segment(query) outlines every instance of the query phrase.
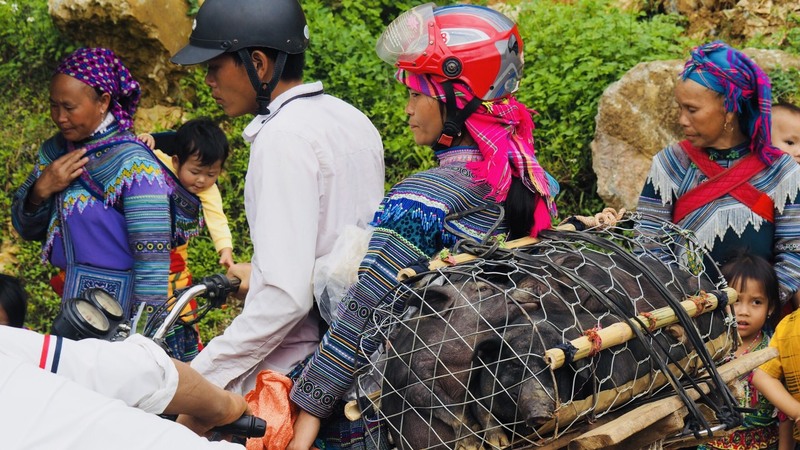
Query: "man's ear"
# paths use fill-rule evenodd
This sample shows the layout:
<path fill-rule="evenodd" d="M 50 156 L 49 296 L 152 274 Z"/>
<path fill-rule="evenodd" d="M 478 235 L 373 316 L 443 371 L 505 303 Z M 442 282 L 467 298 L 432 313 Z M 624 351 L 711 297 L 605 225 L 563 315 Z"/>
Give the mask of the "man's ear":
<path fill-rule="evenodd" d="M 260 80 L 265 81 L 269 81 L 272 76 L 273 65 L 274 66 L 273 62 L 263 51 L 259 50 L 255 50 L 251 52 L 251 57 L 252 61 L 257 73 Z"/>

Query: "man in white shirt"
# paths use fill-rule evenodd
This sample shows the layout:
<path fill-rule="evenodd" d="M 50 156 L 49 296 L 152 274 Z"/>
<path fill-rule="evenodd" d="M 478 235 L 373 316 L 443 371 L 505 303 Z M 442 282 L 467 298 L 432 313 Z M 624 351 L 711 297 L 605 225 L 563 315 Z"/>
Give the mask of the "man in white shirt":
<path fill-rule="evenodd" d="M 0 449 L 66 448 L 101 449 L 117 447 L 131 449 L 174 448 L 183 449 L 228 448 L 243 448 L 225 441 L 212 443 L 192 432 L 204 433 L 214 426 L 233 422 L 248 409 L 243 398 L 212 385 L 186 364 L 168 357 L 158 345 L 138 334 L 122 342 L 109 342 L 93 339 L 76 341 L 0 325 L 0 422 L 4 431 L 0 435 Z M 158 417 L 159 413 L 184 414 L 184 426 Z"/>
<path fill-rule="evenodd" d="M 382 198 L 384 186 L 383 149 L 379 133 L 364 114 L 342 100 L 323 93 L 322 83 L 303 83 L 304 52 L 308 43 L 308 28 L 298 0 L 239 0 L 234 8 L 224 0 L 207 0 L 198 11 L 189 43 L 171 59 L 181 65 L 207 64 L 206 82 L 211 88 L 211 95 L 230 117 L 256 114 L 242 135 L 252 145 L 245 183 L 245 208 L 254 249 L 251 265 L 234 265 L 228 273 L 243 278 L 242 290 L 247 290 L 244 309 L 221 336 L 214 338 L 192 363 L 193 367 L 217 385 L 243 394 L 251 390 L 260 371 L 267 369 L 286 374 L 316 349 L 319 342 L 319 315 L 313 307 L 312 277 L 315 264 L 330 252 L 339 234 L 349 225 L 366 227 Z"/>

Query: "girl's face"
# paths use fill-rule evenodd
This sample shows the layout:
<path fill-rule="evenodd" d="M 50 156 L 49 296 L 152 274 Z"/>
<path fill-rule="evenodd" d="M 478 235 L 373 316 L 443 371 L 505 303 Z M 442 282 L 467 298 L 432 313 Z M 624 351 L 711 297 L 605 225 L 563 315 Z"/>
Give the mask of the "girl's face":
<path fill-rule="evenodd" d="M 774 308 L 770 304 L 762 282 L 751 279 L 741 280 L 736 280 L 731 286 L 738 291 L 738 299 L 734 306 L 738 329 L 739 334 L 744 341 L 752 340 L 759 333 L 766 322 L 767 318 L 772 312 Z"/>
<path fill-rule="evenodd" d="M 405 111 L 409 116 L 408 124 L 413 134 L 416 144 L 421 145 L 432 146 L 437 140 L 441 134 L 444 122 L 438 100 L 434 98 L 413 90 L 409 89 L 409 99 Z"/>
<path fill-rule="evenodd" d="M 773 145 L 794 158 L 796 162 L 800 163 L 800 114 L 784 108 L 773 109 L 772 116 L 772 125 L 771 132 Z"/>

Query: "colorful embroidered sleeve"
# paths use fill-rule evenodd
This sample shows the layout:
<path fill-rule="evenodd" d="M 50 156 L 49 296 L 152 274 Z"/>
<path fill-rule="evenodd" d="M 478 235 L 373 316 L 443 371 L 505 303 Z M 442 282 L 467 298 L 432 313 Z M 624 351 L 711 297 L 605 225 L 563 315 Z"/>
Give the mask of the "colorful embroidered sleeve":
<path fill-rule="evenodd" d="M 326 417 L 330 415 L 338 399 L 342 397 L 353 383 L 355 368 L 366 363 L 365 355 L 373 354 L 380 343 L 378 338 L 361 337 L 368 327 L 375 309 L 397 283 L 396 278 L 398 272 L 426 255 L 394 229 L 379 227 L 374 230 L 367 254 L 361 264 L 358 281 L 339 305 L 338 318 L 331 326 L 300 378 L 295 384 L 291 394 L 291 399 L 303 409 L 319 417 Z"/>
<path fill-rule="evenodd" d="M 354 381 L 354 373 L 378 347 L 382 341 L 379 333 L 364 333 L 383 319 L 375 311 L 378 305 L 389 307 L 384 303 L 394 301 L 393 289 L 398 286 L 397 275 L 399 271 L 452 246 L 459 237 L 445 229 L 445 219 L 451 212 L 464 212 L 488 203 L 484 199 L 488 192 L 488 187 L 475 185 L 469 172 L 458 166 L 435 168 L 409 177 L 393 188 L 382 203 L 371 225 L 375 227 L 365 258 L 361 262 L 358 281 L 339 304 L 338 315 L 292 390 L 292 400 L 305 410 L 318 417 L 327 417 Z M 448 229 L 480 241 L 490 230 L 500 233 L 507 231 L 505 226 L 494 227 L 499 215 L 493 210 L 481 210 L 448 223 Z M 399 302 L 390 305 L 393 313 L 401 313 L 404 305 Z"/>
<path fill-rule="evenodd" d="M 25 211 L 25 202 L 32 186 L 38 178 L 37 173 L 35 172 L 30 174 L 24 183 L 15 194 L 12 203 L 11 217 L 13 226 L 23 239 L 41 241 L 45 240 L 54 205 L 54 201 L 52 197 L 43 202 L 39 207 L 31 211 Z"/>
<path fill-rule="evenodd" d="M 669 147 L 657 154 L 653 159 L 650 171 L 639 198 L 636 210 L 643 215 L 635 230 L 657 242 L 659 234 L 663 233 L 663 223 L 672 223 L 672 213 L 678 185 L 669 181 L 663 174 L 672 173 L 679 177 L 680 167 L 668 162 L 672 159 L 667 157 L 666 152 L 670 151 Z M 655 247 L 650 250 L 659 251 Z"/>
<path fill-rule="evenodd" d="M 800 198 L 796 198 L 792 203 L 786 205 L 782 214 L 776 215 L 775 220 L 775 263 L 774 267 L 781 287 L 781 294 L 782 300 L 790 298 L 800 287 Z"/>
<path fill-rule="evenodd" d="M 119 182 L 128 234 L 128 240 L 134 260 L 134 300 L 160 306 L 166 299 L 169 274 L 171 239 L 171 214 L 168 188 L 159 165 L 151 158 L 129 158 L 124 166 L 127 177 L 119 176 Z"/>

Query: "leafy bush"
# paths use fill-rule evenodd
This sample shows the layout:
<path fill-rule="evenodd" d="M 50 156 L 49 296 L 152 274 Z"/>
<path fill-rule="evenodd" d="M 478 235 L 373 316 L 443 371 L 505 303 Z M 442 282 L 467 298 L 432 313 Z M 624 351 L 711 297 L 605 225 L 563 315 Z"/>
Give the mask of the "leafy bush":
<path fill-rule="evenodd" d="M 4 272 L 21 278 L 31 298 L 26 325 L 37 330 L 48 330 L 52 319 L 58 311 L 59 301 L 47 282 L 54 271 L 51 267 L 40 263 L 40 244 L 33 242 L 17 242 L 11 227 L 9 215 L 12 195 L 31 170 L 39 144 L 54 131 L 49 118 L 48 95 L 47 88 L 50 76 L 60 59 L 75 47 L 71 41 L 63 37 L 53 25 L 45 0 L 22 2 L 0 1 L 0 78 L 4 79 L 0 86 L 0 253 L 6 248 L 16 248 L 14 264 L 5 264 L 0 254 L 0 270 Z"/>
<path fill-rule="evenodd" d="M 558 202 L 561 215 L 593 213 L 602 209 L 602 202 L 596 194 L 596 178 L 592 170 L 590 143 L 593 139 L 598 101 L 604 90 L 639 62 L 684 57 L 686 45 L 676 17 L 659 15 L 650 18 L 634 13 L 621 11 L 608 6 L 608 2 L 595 0 L 580 0 L 568 3 L 535 0 L 519 3 L 517 19 L 525 44 L 525 72 L 517 98 L 540 113 L 534 119 L 537 126 L 535 134 L 537 152 L 541 163 L 561 183 L 562 193 Z"/>

